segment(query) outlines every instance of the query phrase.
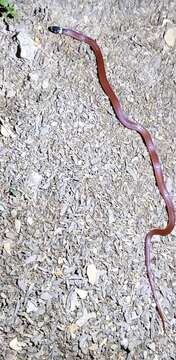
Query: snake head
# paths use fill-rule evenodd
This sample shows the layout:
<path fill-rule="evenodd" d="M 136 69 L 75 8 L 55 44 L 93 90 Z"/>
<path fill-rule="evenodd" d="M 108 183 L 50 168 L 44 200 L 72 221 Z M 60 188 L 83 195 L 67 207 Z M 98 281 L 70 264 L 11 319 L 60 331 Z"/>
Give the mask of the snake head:
<path fill-rule="evenodd" d="M 58 34 L 62 34 L 63 30 L 64 29 L 58 26 L 51 26 L 47 29 L 53 33 Z"/>

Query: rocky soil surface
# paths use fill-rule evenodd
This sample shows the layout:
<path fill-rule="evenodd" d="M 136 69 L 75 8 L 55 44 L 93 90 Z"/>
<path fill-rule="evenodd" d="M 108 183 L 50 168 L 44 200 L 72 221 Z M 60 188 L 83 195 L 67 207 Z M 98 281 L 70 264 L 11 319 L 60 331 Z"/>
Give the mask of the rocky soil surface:
<path fill-rule="evenodd" d="M 7 360 L 114 359 L 123 360 L 167 360 L 176 358 L 176 231 L 164 238 L 155 237 L 152 244 L 152 266 L 155 276 L 158 297 L 167 321 L 167 335 L 163 333 L 161 322 L 156 312 L 145 270 L 144 253 L 144 241 L 147 231 L 155 226 L 164 226 L 167 221 L 165 206 L 156 187 L 148 153 L 139 135 L 123 127 L 116 118 L 108 100 L 101 89 L 97 76 L 95 57 L 89 47 L 70 38 L 49 33 L 48 26 L 55 24 L 84 32 L 96 40 L 101 48 L 104 56 L 107 76 L 128 115 L 145 126 L 151 133 L 161 161 L 167 186 L 176 205 L 176 133 L 175 129 L 176 109 L 176 1 L 95 0 L 25 1 L 15 1 L 18 18 L 0 18 L 0 231 L 0 360 Z"/>

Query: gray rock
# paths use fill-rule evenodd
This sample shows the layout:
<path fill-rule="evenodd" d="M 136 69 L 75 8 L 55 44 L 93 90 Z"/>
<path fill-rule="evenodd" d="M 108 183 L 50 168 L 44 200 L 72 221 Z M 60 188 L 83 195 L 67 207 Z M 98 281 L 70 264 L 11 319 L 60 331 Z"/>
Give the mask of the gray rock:
<path fill-rule="evenodd" d="M 22 30 L 18 33 L 17 37 L 19 44 L 19 53 L 20 57 L 30 61 L 32 62 L 34 59 L 35 55 L 37 51 L 37 47 L 36 47 L 34 42 L 31 38 L 29 34 L 24 30 Z"/>

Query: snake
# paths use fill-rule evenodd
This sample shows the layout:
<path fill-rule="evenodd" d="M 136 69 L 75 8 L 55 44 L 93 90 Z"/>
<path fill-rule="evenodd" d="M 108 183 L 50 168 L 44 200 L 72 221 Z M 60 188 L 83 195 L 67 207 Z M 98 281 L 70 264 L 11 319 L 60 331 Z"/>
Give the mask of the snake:
<path fill-rule="evenodd" d="M 118 98 L 114 92 L 107 78 L 105 70 L 105 65 L 102 53 L 97 42 L 90 37 L 80 32 L 54 25 L 48 28 L 49 31 L 56 34 L 65 35 L 84 43 L 88 44 L 95 55 L 97 66 L 97 72 L 100 84 L 104 92 L 107 96 L 116 115 L 121 124 L 128 129 L 136 131 L 141 137 L 148 151 L 153 169 L 156 184 L 163 199 L 166 207 L 168 218 L 167 224 L 165 228 L 156 228 L 152 229 L 146 234 L 144 242 L 144 251 L 146 272 L 154 302 L 155 302 L 157 312 L 160 318 L 164 332 L 166 331 L 165 321 L 165 317 L 160 305 L 157 295 L 154 277 L 151 266 L 151 251 L 152 239 L 154 235 L 165 236 L 171 233 L 175 225 L 175 211 L 171 196 L 168 191 L 165 182 L 163 173 L 157 152 L 156 151 L 154 143 L 148 130 L 142 125 L 135 121 L 133 121 L 127 117 L 123 110 Z"/>

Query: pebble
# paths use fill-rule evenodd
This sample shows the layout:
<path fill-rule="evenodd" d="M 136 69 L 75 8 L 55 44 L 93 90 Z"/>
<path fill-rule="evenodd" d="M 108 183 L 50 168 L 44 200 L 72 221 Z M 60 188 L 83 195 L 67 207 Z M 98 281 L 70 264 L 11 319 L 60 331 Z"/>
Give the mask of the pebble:
<path fill-rule="evenodd" d="M 4 249 L 8 255 L 11 255 L 11 243 L 9 242 L 5 242 L 3 246 L 4 248 Z"/>
<path fill-rule="evenodd" d="M 1 135 L 8 138 L 9 137 L 15 138 L 15 135 L 7 125 L 1 125 Z"/>
<path fill-rule="evenodd" d="M 64 262 L 64 258 L 60 257 L 58 257 L 58 261 L 57 259 L 58 265 L 62 265 Z"/>
<path fill-rule="evenodd" d="M 21 229 L 21 221 L 19 219 L 15 219 L 15 227 L 17 234 L 19 234 Z"/>
<path fill-rule="evenodd" d="M 173 184 L 172 179 L 168 177 L 166 181 L 166 186 L 169 193 L 171 194 L 173 190 Z"/>
<path fill-rule="evenodd" d="M 79 304 L 76 292 L 74 292 L 71 294 L 70 301 L 70 310 L 71 312 L 75 311 L 76 308 L 79 307 Z"/>
<path fill-rule="evenodd" d="M 71 333 L 72 334 L 74 334 L 77 330 L 78 332 L 79 326 L 78 325 L 73 323 L 74 324 L 70 324 L 67 328 L 67 331 Z"/>
<path fill-rule="evenodd" d="M 89 314 L 85 308 L 84 307 L 83 314 L 76 322 L 76 326 L 77 325 L 80 327 L 84 325 L 88 322 L 89 319 L 95 319 L 96 317 L 96 313 L 94 312 L 90 313 Z"/>
<path fill-rule="evenodd" d="M 33 188 L 36 189 L 38 188 L 42 180 L 42 176 L 38 173 L 37 172 L 33 172 L 29 177 L 29 180 L 28 185 Z"/>
<path fill-rule="evenodd" d="M 79 338 L 79 346 L 83 354 L 87 354 L 88 350 L 87 336 L 88 335 L 84 334 Z"/>
<path fill-rule="evenodd" d="M 30 264 L 36 261 L 37 257 L 37 255 L 33 254 L 35 255 L 32 255 L 26 258 L 25 262 L 26 266 L 28 264 Z"/>
<path fill-rule="evenodd" d="M 22 350 L 22 349 L 25 344 L 21 342 L 18 341 L 17 337 L 16 337 L 12 339 L 9 344 L 9 347 L 13 350 L 17 352 L 23 351 Z"/>
<path fill-rule="evenodd" d="M 143 356 L 145 360 L 146 360 L 148 356 L 148 352 L 146 351 L 144 351 Z"/>
<path fill-rule="evenodd" d="M 27 303 L 27 307 L 26 311 L 27 313 L 34 312 L 38 312 L 38 308 L 33 302 L 29 300 Z"/>
<path fill-rule="evenodd" d="M 166 43 L 169 47 L 174 47 L 176 40 L 176 27 L 172 27 L 172 28 L 167 29 L 164 36 L 164 39 Z"/>
<path fill-rule="evenodd" d="M 87 270 L 87 274 L 89 282 L 91 285 L 94 285 L 96 281 L 97 277 L 97 270 L 94 264 L 90 264 L 89 266 L 88 264 Z"/>
<path fill-rule="evenodd" d="M 30 81 L 34 82 L 35 84 L 39 79 L 39 75 L 36 71 L 32 71 L 34 72 L 29 73 L 28 77 Z"/>
<path fill-rule="evenodd" d="M 19 289 L 23 291 L 25 293 L 27 289 L 27 280 L 23 278 L 18 279 L 18 282 L 17 282 Z"/>
<path fill-rule="evenodd" d="M 34 224 L 33 223 L 33 219 L 29 216 L 27 219 L 27 223 L 30 225 Z"/>
<path fill-rule="evenodd" d="M 109 223 L 110 225 L 114 223 L 115 221 L 114 213 L 112 209 L 109 209 L 108 211 L 109 219 Z"/>
<path fill-rule="evenodd" d="M 9 240 L 14 240 L 16 238 L 16 234 L 15 233 L 11 231 L 7 231 L 6 234 L 6 238 L 11 239 Z"/>
<path fill-rule="evenodd" d="M 63 228 L 59 227 L 57 227 L 54 232 L 54 235 L 62 235 L 63 231 Z"/>
<path fill-rule="evenodd" d="M 43 292 L 41 295 L 41 299 L 45 301 L 50 301 L 52 299 L 52 295 L 48 292 Z"/>
<path fill-rule="evenodd" d="M 49 85 L 49 80 L 47 77 L 45 80 L 44 78 L 42 85 L 43 89 L 47 89 Z"/>
<path fill-rule="evenodd" d="M 11 98 L 15 97 L 16 93 L 14 89 L 9 89 L 7 92 L 6 98 L 7 96 L 7 98 Z"/>
<path fill-rule="evenodd" d="M 42 136 L 46 136 L 49 132 L 49 127 L 47 126 L 43 126 L 45 127 L 42 127 L 40 132 Z"/>
<path fill-rule="evenodd" d="M 0 201 L 0 212 L 2 213 L 7 211 L 7 207 L 6 204 Z"/>
<path fill-rule="evenodd" d="M 147 347 L 154 352 L 155 352 L 155 343 L 150 343 L 150 345 L 149 343 Z"/>
<path fill-rule="evenodd" d="M 17 210 L 15 209 L 14 208 L 11 212 L 11 216 L 14 218 L 18 217 L 17 216 Z"/>
<path fill-rule="evenodd" d="M 128 347 L 128 339 L 127 338 L 123 338 L 120 343 L 122 347 L 126 350 Z"/>
<path fill-rule="evenodd" d="M 85 290 L 81 290 L 83 289 L 76 288 L 76 292 L 81 299 L 85 299 L 87 296 L 87 291 Z"/>
<path fill-rule="evenodd" d="M 18 33 L 17 38 L 19 42 L 20 56 L 20 57 L 30 61 L 33 61 L 34 58 L 37 50 L 37 47 L 36 47 L 34 42 L 29 35 L 25 30 L 22 30 Z"/>

